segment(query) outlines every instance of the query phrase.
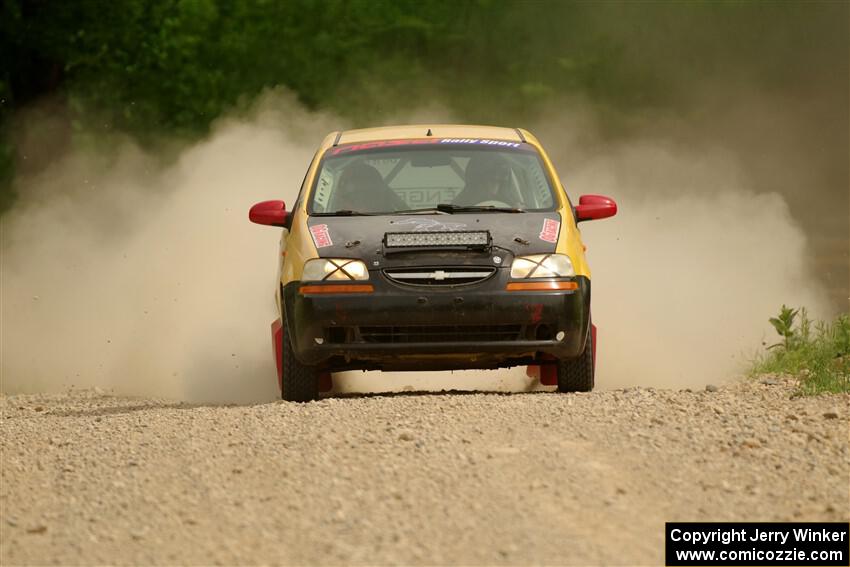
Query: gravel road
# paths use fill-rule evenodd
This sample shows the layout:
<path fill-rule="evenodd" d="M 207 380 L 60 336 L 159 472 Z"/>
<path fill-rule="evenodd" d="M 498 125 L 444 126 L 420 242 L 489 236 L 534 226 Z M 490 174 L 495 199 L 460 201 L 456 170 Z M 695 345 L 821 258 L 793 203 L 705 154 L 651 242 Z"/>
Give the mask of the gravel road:
<path fill-rule="evenodd" d="M 158 400 L 114 397 L 98 391 L 0 397 L 2 472 L 0 488 L 0 562 L 4 564 L 662 564 L 664 521 L 846 521 L 850 518 L 848 436 L 850 394 L 794 399 L 790 380 L 740 382 L 711 391 L 674 391 L 637 388 L 581 394 L 408 394 L 328 399 L 308 404 L 273 403 L 247 406 L 194 406 Z"/>

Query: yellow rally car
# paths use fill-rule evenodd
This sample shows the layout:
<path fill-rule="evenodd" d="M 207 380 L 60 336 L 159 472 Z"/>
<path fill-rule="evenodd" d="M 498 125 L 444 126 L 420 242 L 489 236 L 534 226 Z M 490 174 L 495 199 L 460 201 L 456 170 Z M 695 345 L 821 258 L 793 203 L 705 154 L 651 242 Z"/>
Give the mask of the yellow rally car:
<path fill-rule="evenodd" d="M 295 401 L 309 401 L 331 387 L 331 372 L 353 369 L 415 370 L 484 369 L 524 365 L 537 370 L 543 384 L 557 385 L 560 391 L 590 391 L 594 386 L 595 330 L 590 317 L 591 279 L 577 222 L 613 216 L 618 208 L 611 198 L 585 194 L 574 204 L 569 200 L 552 164 L 535 137 L 523 129 L 451 125 L 419 125 L 363 129 L 332 133 L 325 138 L 309 167 L 295 205 L 288 212 L 283 201 L 267 201 L 253 205 L 248 216 L 252 222 L 285 228 L 281 241 L 280 279 L 276 297 L 281 318 L 271 325 L 282 398 Z"/>

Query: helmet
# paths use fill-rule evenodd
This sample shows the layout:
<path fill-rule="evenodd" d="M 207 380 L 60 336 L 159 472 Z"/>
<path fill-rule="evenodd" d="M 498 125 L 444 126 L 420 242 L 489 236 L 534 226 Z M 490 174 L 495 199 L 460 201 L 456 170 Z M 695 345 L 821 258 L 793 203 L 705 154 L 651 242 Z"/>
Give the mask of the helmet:
<path fill-rule="evenodd" d="M 405 202 L 388 187 L 380 173 L 374 166 L 358 162 L 349 165 L 343 170 L 336 184 L 334 196 L 334 209 L 339 210 L 356 210 L 360 212 L 373 212 L 398 210 L 407 209 Z"/>
<path fill-rule="evenodd" d="M 507 182 L 510 174 L 510 167 L 505 159 L 500 156 L 489 153 L 481 153 L 470 158 L 465 171 L 465 187 L 452 202 L 459 205 L 475 205 L 482 202 L 495 201 L 512 201 L 512 199 L 506 199 L 503 194 L 508 186 Z"/>
<path fill-rule="evenodd" d="M 366 197 L 384 187 L 384 182 L 382 177 L 378 171 L 372 166 L 362 163 L 354 163 L 345 168 L 340 176 L 337 185 L 337 190 L 340 195 L 355 195 L 359 197 Z"/>
<path fill-rule="evenodd" d="M 465 173 L 466 187 L 479 187 L 484 186 L 489 183 L 500 183 L 506 179 L 510 171 L 508 164 L 501 156 L 485 153 L 480 155 L 476 155 L 470 159 L 467 165 Z"/>

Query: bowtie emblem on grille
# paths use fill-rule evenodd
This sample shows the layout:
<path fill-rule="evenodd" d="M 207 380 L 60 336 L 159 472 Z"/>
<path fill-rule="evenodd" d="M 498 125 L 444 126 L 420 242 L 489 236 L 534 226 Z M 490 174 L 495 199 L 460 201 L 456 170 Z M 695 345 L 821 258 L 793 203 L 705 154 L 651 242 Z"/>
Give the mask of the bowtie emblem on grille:
<path fill-rule="evenodd" d="M 392 268 L 383 272 L 390 279 L 397 282 L 410 285 L 460 285 L 476 283 L 484 280 L 496 273 L 496 268 L 489 266 L 457 266 L 441 268 L 431 267 L 422 269 L 412 268 Z"/>

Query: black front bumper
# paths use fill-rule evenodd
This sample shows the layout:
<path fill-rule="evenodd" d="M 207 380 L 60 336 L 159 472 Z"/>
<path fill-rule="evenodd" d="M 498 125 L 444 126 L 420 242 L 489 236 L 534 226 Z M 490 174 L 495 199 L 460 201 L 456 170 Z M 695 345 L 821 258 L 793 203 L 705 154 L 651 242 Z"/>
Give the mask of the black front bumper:
<path fill-rule="evenodd" d="M 542 353 L 561 358 L 572 358 L 583 352 L 589 326 L 590 282 L 586 277 L 568 278 L 578 284 L 578 289 L 567 291 L 506 291 L 510 270 L 499 269 L 496 275 L 479 284 L 455 286 L 411 286 L 389 282 L 379 270 L 369 274 L 375 292 L 358 294 L 300 294 L 301 282 L 292 282 L 283 288 L 285 319 L 297 358 L 304 364 L 317 365 L 334 371 L 347 369 L 418 370 L 443 370 L 473 368 L 492 368 L 531 363 Z"/>

